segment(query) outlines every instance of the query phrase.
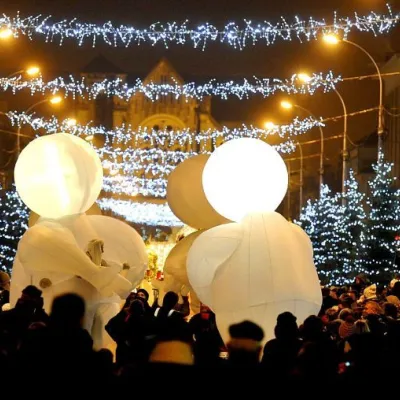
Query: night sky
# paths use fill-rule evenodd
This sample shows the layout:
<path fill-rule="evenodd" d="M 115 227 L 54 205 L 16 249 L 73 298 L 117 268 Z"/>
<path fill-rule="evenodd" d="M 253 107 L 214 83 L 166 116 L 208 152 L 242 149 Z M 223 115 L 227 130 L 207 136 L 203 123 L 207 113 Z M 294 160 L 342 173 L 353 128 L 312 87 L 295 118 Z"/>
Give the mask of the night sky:
<path fill-rule="evenodd" d="M 256 76 L 285 78 L 301 70 L 311 73 L 332 71 L 343 76 L 354 76 L 373 73 L 373 67 L 362 53 L 351 46 L 342 44 L 335 48 L 327 48 L 321 41 L 301 44 L 297 41 L 284 42 L 268 47 L 261 43 L 241 51 L 233 49 L 226 45 L 212 44 L 204 52 L 199 49 L 193 49 L 190 44 L 184 46 L 174 45 L 166 51 L 161 43 L 153 47 L 145 45 L 114 49 L 104 45 L 92 49 L 90 43 L 80 48 L 73 41 L 62 47 L 57 44 L 45 44 L 39 40 L 30 42 L 23 37 L 10 43 L 0 45 L 0 67 L 3 74 L 18 70 L 31 62 L 41 65 L 45 75 L 52 77 L 61 72 L 77 73 L 94 57 L 100 53 L 105 55 L 124 71 L 138 75 L 149 71 L 161 57 L 166 56 L 182 74 L 193 76 L 200 80 L 205 77 L 217 77 L 221 80 Z M 276 20 L 282 15 L 290 20 L 292 16 L 307 17 L 323 17 L 330 21 L 335 10 L 341 15 L 348 15 L 354 11 L 364 14 L 369 10 L 384 12 L 386 1 L 375 0 L 204 0 L 67 0 L 9 0 L 2 4 L 1 11 L 10 14 L 20 11 L 22 16 L 36 14 L 52 14 L 55 20 L 74 17 L 89 22 L 104 22 L 111 19 L 115 24 L 122 23 L 145 27 L 154 22 L 176 21 L 181 22 L 187 19 L 194 24 L 209 22 L 219 25 L 232 21 L 238 22 L 244 18 L 255 21 Z M 277 105 L 282 96 L 275 96 L 269 99 L 254 98 L 249 101 L 230 100 L 226 102 L 213 100 L 213 112 L 217 120 L 240 120 L 260 125 L 267 119 L 272 119 L 277 123 L 289 122 L 293 116 L 279 112 Z M 378 105 L 378 86 L 376 81 L 363 81 L 343 84 L 338 88 L 344 96 L 350 112 Z M 353 35 L 349 38 L 368 49 L 378 61 L 383 63 L 393 51 L 400 51 L 399 30 L 388 36 L 376 38 L 369 34 Z M 318 116 L 328 117 L 343 114 L 338 98 L 333 94 L 317 95 L 310 97 L 297 97 L 292 100 L 310 109 Z M 376 114 L 352 118 L 349 122 L 349 133 L 354 141 L 375 130 Z M 340 141 L 330 141 L 327 145 L 328 164 L 336 165 L 340 157 Z M 342 123 L 330 123 L 325 130 L 327 136 L 341 133 Z M 318 146 L 307 146 L 304 153 L 311 154 L 318 152 Z M 397 12 L 400 8 L 400 0 L 392 0 L 391 5 Z M 316 129 L 306 136 L 304 140 L 319 137 Z M 306 167 L 310 173 L 316 172 L 313 162 L 308 162 Z"/>

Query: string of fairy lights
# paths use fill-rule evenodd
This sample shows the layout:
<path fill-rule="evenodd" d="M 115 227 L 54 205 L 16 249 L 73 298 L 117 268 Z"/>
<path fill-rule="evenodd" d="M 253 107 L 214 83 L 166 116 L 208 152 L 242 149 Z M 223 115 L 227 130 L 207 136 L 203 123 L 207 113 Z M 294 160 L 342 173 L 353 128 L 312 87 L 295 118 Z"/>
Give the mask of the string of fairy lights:
<path fill-rule="evenodd" d="M 157 83 L 153 82 L 145 83 L 139 79 L 132 85 L 127 84 L 121 79 L 105 79 L 99 82 L 88 83 L 84 77 L 77 79 L 71 75 L 69 78 L 58 77 L 50 81 L 46 81 L 41 77 L 25 80 L 20 76 L 0 79 L 0 90 L 4 92 L 11 90 L 13 94 L 22 91 L 29 91 L 32 95 L 40 93 L 41 95 L 62 93 L 65 97 L 70 96 L 74 99 L 78 97 L 85 99 L 92 100 L 101 95 L 112 96 L 128 101 L 133 97 L 140 93 L 152 101 L 158 101 L 161 97 L 170 95 L 177 99 L 184 97 L 187 102 L 189 98 L 201 101 L 208 96 L 218 97 L 225 100 L 232 96 L 241 99 L 246 99 L 253 95 L 260 95 L 265 98 L 280 92 L 288 95 L 295 94 L 307 94 L 312 95 L 318 90 L 325 92 L 335 90 L 335 85 L 342 80 L 340 76 L 335 76 L 331 71 L 325 74 L 321 73 L 312 75 L 306 82 L 301 82 L 296 74 L 287 79 L 280 79 L 276 78 L 268 79 L 255 77 L 251 80 L 245 79 L 239 82 L 232 81 L 222 82 L 212 79 L 202 84 L 192 82 L 181 84 L 171 77 L 169 83 Z"/>
<path fill-rule="evenodd" d="M 212 129 L 196 133 L 187 129 L 180 131 L 156 131 L 145 128 L 139 128 L 134 131 L 130 126 L 123 126 L 112 130 L 108 130 L 100 126 L 95 127 L 90 124 L 82 125 L 72 125 L 68 119 L 60 121 L 55 117 L 49 119 L 39 118 L 26 113 L 11 112 L 6 113 L 12 124 L 17 126 L 30 125 L 36 132 L 43 131 L 47 133 L 64 132 L 70 133 L 90 140 L 101 159 L 105 174 L 103 186 L 103 190 L 112 194 L 133 196 L 138 195 L 156 197 L 165 197 L 168 175 L 178 164 L 186 159 L 199 154 L 210 154 L 213 148 L 229 140 L 242 137 L 251 137 L 267 140 L 272 136 L 277 136 L 283 139 L 282 143 L 275 145 L 276 149 L 282 153 L 289 153 L 295 150 L 294 138 L 307 132 L 314 127 L 324 125 L 321 121 L 308 118 L 301 120 L 297 118 L 287 125 L 275 126 L 265 130 L 251 126 L 244 125 L 240 128 L 232 129 L 225 127 L 220 130 Z M 101 136 L 97 146 L 97 140 L 93 140 L 96 135 Z"/>
<path fill-rule="evenodd" d="M 301 42 L 306 42 L 317 38 L 325 33 L 337 33 L 346 38 L 350 32 L 368 32 L 375 35 L 388 33 L 400 20 L 400 13 L 394 13 L 388 4 L 386 14 L 379 14 L 372 12 L 366 15 L 355 14 L 341 17 L 334 13 L 330 24 L 325 19 L 316 19 L 312 17 L 302 19 L 296 16 L 290 21 L 283 17 L 275 22 L 268 21 L 256 22 L 245 19 L 239 23 L 229 22 L 220 28 L 208 22 L 194 27 L 190 26 L 188 21 L 178 22 L 154 23 L 147 27 L 141 29 L 133 26 L 125 25 L 116 25 L 110 21 L 100 24 L 81 22 L 76 18 L 53 21 L 51 16 L 40 15 L 23 17 L 19 14 L 12 16 L 4 14 L 0 17 L 0 27 L 7 29 L 14 37 L 25 36 L 32 40 L 38 38 L 43 39 L 47 42 L 58 42 L 61 46 L 66 41 L 75 40 L 80 47 L 89 40 L 94 48 L 99 41 L 114 47 L 148 44 L 155 45 L 159 43 L 167 48 L 172 44 L 182 45 L 190 43 L 194 48 L 204 49 L 212 42 L 218 42 L 240 50 L 247 46 L 259 43 L 266 45 L 271 45 L 278 41 L 290 41 L 297 38 Z"/>
<path fill-rule="evenodd" d="M 101 158 L 105 174 L 103 189 L 107 196 L 99 199 L 100 207 L 137 224 L 174 227 L 182 225 L 165 203 L 154 204 L 137 198 L 138 196 L 163 198 L 166 194 L 167 177 L 176 165 L 184 160 L 197 154 L 208 154 L 216 147 L 226 141 L 241 137 L 255 137 L 267 140 L 272 134 L 283 140 L 275 146 L 280 153 L 289 153 L 295 150 L 296 137 L 315 127 L 323 126 L 322 121 L 309 118 L 303 120 L 295 119 L 291 124 L 272 127 L 266 130 L 244 125 L 235 129 L 224 127 L 195 133 L 188 129 L 176 131 L 170 130 L 156 131 L 142 127 L 134 129 L 127 124 L 108 130 L 100 126 L 71 124 L 69 120 L 60 121 L 56 118 L 45 119 L 24 113 L 10 112 L 8 116 L 14 126 L 30 125 L 37 133 L 67 132 L 84 138 L 92 144 Z M 168 46 L 174 45 L 189 45 L 204 50 L 211 42 L 219 43 L 240 50 L 257 44 L 272 45 L 277 42 L 297 39 L 301 42 L 316 40 L 326 34 L 334 34 L 345 40 L 351 32 L 365 32 L 375 36 L 389 33 L 400 21 L 400 13 L 394 12 L 388 4 L 385 14 L 371 13 L 364 15 L 354 14 L 342 17 L 334 13 L 331 20 L 295 17 L 291 20 L 282 17 L 277 21 L 254 22 L 250 20 L 231 22 L 219 27 L 207 22 L 197 26 L 190 25 L 188 21 L 178 22 L 155 23 L 143 28 L 125 25 L 118 25 L 110 21 L 103 24 L 80 22 L 76 18 L 54 21 L 51 16 L 41 15 L 23 17 L 19 14 L 12 16 L 4 14 L 0 17 L 0 36 L 10 35 L 16 38 L 24 36 L 32 40 L 40 39 L 62 45 L 67 41 L 74 41 L 80 46 L 89 41 L 95 46 L 100 42 L 116 47 L 121 46 L 125 47 L 144 44 Z M 255 95 L 266 97 L 279 93 L 312 95 L 317 91 L 328 92 L 336 89 L 342 78 L 332 72 L 315 74 L 305 82 L 296 75 L 286 79 L 255 77 L 238 81 L 223 81 L 212 79 L 201 84 L 193 82 L 181 83 L 171 77 L 167 83 L 149 82 L 138 79 L 132 84 L 126 82 L 125 78 L 107 79 L 95 82 L 82 78 L 60 77 L 47 81 L 41 76 L 28 80 L 21 75 L 0 79 L 0 91 L 13 93 L 26 92 L 43 95 L 60 93 L 66 97 L 93 100 L 100 96 L 116 97 L 128 103 L 135 96 L 140 95 L 151 101 L 163 101 L 165 97 L 188 102 L 192 100 L 201 101 L 208 96 L 224 99 L 235 97 L 243 100 Z M 323 189 L 318 210 L 310 201 L 306 208 L 304 222 L 326 215 L 327 209 L 333 218 L 332 223 L 337 231 L 331 244 L 328 236 L 322 238 L 321 246 L 331 246 L 329 255 L 316 251 L 316 262 L 321 264 L 329 261 L 338 250 L 343 239 L 337 232 L 345 230 L 344 225 L 351 228 L 357 223 L 349 219 L 343 226 L 345 207 L 338 205 L 337 196 L 331 196 L 328 189 Z M 0 222 L 0 231 L 6 240 L 17 240 L 22 233 L 19 229 L 26 229 L 27 211 L 14 190 L 7 195 L 6 202 L 13 209 L 12 214 L 6 210 Z M 16 252 L 1 243 L 0 255 L 7 254 L 6 262 L 11 262 Z M 378 230 L 388 223 L 393 222 L 393 218 L 376 216 Z M 354 211 L 359 201 L 355 187 L 350 183 L 347 190 L 354 195 Z M 343 256 L 346 261 L 345 272 L 351 269 L 350 253 L 346 250 Z M 384 170 L 380 174 L 377 182 L 371 184 L 372 193 L 381 181 Z M 25 225 L 14 226 L 20 212 Z M 368 238 L 375 238 L 372 230 Z M 321 228 L 311 224 L 314 230 Z M 358 265 L 358 271 L 365 267 Z M 366 270 L 371 271 L 371 264 Z"/>

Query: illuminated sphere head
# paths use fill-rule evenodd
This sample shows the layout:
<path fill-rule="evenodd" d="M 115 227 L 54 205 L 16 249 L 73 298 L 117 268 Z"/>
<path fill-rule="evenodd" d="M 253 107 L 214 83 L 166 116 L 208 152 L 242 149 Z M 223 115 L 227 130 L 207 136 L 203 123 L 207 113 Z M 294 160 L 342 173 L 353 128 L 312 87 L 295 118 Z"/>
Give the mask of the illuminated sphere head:
<path fill-rule="evenodd" d="M 62 133 L 58 133 L 37 138 L 33 141 L 21 152 L 15 167 L 15 180 L 16 188 L 23 202 L 33 211 L 43 217 L 55 219 L 65 216 L 83 213 L 87 211 L 96 200 L 101 190 L 103 177 L 100 159 L 92 147 L 85 141 L 75 136 Z"/>
<path fill-rule="evenodd" d="M 288 185 L 288 175 L 285 163 L 275 149 L 261 140 L 249 138 L 241 138 L 229 141 L 216 149 L 209 159 L 203 171 L 203 188 L 209 202 L 216 211 L 228 219 L 238 222 L 249 213 L 274 211 L 279 205 L 285 196 Z"/>

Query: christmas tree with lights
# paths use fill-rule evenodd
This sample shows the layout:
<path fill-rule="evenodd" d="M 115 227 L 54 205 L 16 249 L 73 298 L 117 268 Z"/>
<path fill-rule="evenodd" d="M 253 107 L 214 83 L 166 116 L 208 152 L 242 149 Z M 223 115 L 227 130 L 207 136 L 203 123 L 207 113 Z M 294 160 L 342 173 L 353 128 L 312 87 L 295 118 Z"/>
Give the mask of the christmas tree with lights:
<path fill-rule="evenodd" d="M 338 260 L 342 276 L 340 280 L 336 283 L 344 284 L 354 282 L 354 278 L 361 272 L 365 272 L 365 259 L 366 229 L 366 222 L 367 216 L 364 208 L 365 194 L 360 192 L 357 180 L 355 179 L 354 172 L 350 170 L 348 179 L 345 183 L 345 193 L 340 194 L 339 198 L 342 203 L 339 220 L 336 229 L 339 247 Z"/>
<path fill-rule="evenodd" d="M 338 196 L 333 196 L 328 186 L 323 184 L 320 194 L 320 198 L 315 200 L 308 200 L 307 204 L 301 212 L 300 219 L 297 223 L 303 228 L 310 238 L 312 242 L 314 251 L 314 260 L 321 282 L 327 284 L 339 283 L 342 275 L 338 267 L 339 239 L 337 232 L 337 228 L 340 218 L 341 208 Z"/>
<path fill-rule="evenodd" d="M 8 191 L 0 190 L 0 213 L 1 217 L 0 222 L 0 269 L 10 273 L 13 265 L 14 258 L 16 253 L 19 240 L 28 227 L 29 210 L 22 201 L 14 188 Z"/>
<path fill-rule="evenodd" d="M 396 263 L 396 237 L 400 230 L 400 195 L 399 191 L 395 186 L 396 179 L 391 173 L 394 164 L 386 162 L 383 152 L 381 150 L 378 155 L 378 162 L 373 167 L 375 174 L 374 178 L 369 183 L 370 192 L 367 201 L 369 210 L 368 213 L 368 222 L 365 272 L 368 273 L 372 281 L 383 281 L 390 280 L 393 275 L 400 271 Z"/>

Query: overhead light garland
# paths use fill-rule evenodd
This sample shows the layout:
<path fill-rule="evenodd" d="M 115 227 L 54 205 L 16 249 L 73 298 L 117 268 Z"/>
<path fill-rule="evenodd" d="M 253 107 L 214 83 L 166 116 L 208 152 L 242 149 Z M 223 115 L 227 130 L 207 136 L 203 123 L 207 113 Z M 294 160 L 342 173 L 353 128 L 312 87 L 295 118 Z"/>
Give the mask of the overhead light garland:
<path fill-rule="evenodd" d="M 289 41 L 296 38 L 301 42 L 317 39 L 323 33 L 339 33 L 346 37 L 349 33 L 354 31 L 369 32 L 375 35 L 387 33 L 400 21 L 400 13 L 394 14 L 388 4 L 386 14 L 371 13 L 363 16 L 356 14 L 345 17 L 339 17 L 334 12 L 332 25 L 328 23 L 323 19 L 319 20 L 312 17 L 301 19 L 296 16 L 289 22 L 284 16 L 277 22 L 264 21 L 259 24 L 245 19 L 240 23 L 231 22 L 220 28 L 209 23 L 205 23 L 196 27 L 190 27 L 188 21 L 182 23 L 174 22 L 161 23 L 157 22 L 143 29 L 139 29 L 128 25 L 116 25 L 109 21 L 103 24 L 80 22 L 75 18 L 52 22 L 51 17 L 42 15 L 22 17 L 18 14 L 14 16 L 3 15 L 0 19 L 0 26 L 12 33 L 14 37 L 25 36 L 32 40 L 38 37 L 44 38 L 46 42 L 58 42 L 61 46 L 67 38 L 74 40 L 81 46 L 87 41 L 91 41 L 93 48 L 100 41 L 110 46 L 116 47 L 120 46 L 125 47 L 147 43 L 154 45 L 161 43 L 167 48 L 172 44 L 183 45 L 189 43 L 195 48 L 205 49 L 210 42 L 218 42 L 240 50 L 249 45 L 254 45 L 260 42 L 266 45 L 271 45 L 280 40 Z"/>
<path fill-rule="evenodd" d="M 157 197 L 162 197 L 166 196 L 167 178 L 171 171 L 182 161 L 198 154 L 210 154 L 212 149 L 229 140 L 242 137 L 252 137 L 266 140 L 274 134 L 285 140 L 274 147 L 281 153 L 289 153 L 295 151 L 295 141 L 291 140 L 316 126 L 323 126 L 323 122 L 308 118 L 303 120 L 295 119 L 291 124 L 278 126 L 274 126 L 270 129 L 266 130 L 244 125 L 236 130 L 225 127 L 220 130 L 209 130 L 203 131 L 198 134 L 188 129 L 180 131 L 156 131 L 141 127 L 134 131 L 128 126 L 123 126 L 110 131 L 102 127 L 96 127 L 89 125 L 70 125 L 68 119 L 61 121 L 54 117 L 49 119 L 39 118 L 24 113 L 10 112 L 7 114 L 12 124 L 20 126 L 28 123 L 36 132 L 42 129 L 47 133 L 66 132 L 85 138 L 101 135 L 105 140 L 99 140 L 102 144 L 97 147 L 94 140 L 94 147 L 101 159 L 104 171 L 103 191 L 110 193 L 132 196 L 139 195 Z M 170 150 L 177 146 L 177 150 Z"/>
<path fill-rule="evenodd" d="M 190 83 L 180 84 L 172 76 L 169 83 L 145 83 L 138 78 L 132 86 L 126 83 L 121 79 L 105 80 L 88 84 L 85 78 L 76 79 L 72 75 L 67 79 L 59 77 L 46 83 L 41 76 L 30 80 L 23 80 L 21 76 L 0 79 L 0 90 L 5 92 L 10 90 L 14 93 L 29 90 L 32 95 L 39 93 L 44 94 L 50 94 L 63 93 L 65 97 L 70 96 L 74 99 L 78 97 L 90 100 L 96 99 L 99 95 L 114 96 L 127 101 L 140 92 L 150 99 L 155 102 L 164 96 L 172 95 L 175 99 L 181 98 L 202 100 L 207 96 L 214 96 L 226 100 L 229 96 L 234 96 L 240 99 L 248 98 L 252 95 L 260 95 L 265 98 L 279 92 L 287 94 L 314 94 L 316 90 L 322 89 L 325 93 L 335 89 L 335 85 L 343 79 L 339 76 L 335 76 L 331 71 L 326 74 L 321 73 L 313 75 L 309 81 L 301 82 L 296 74 L 290 78 L 282 80 L 277 78 L 265 79 L 253 77 L 253 81 L 246 79 L 239 82 L 232 81 L 222 82 L 212 79 L 203 84 Z"/>
<path fill-rule="evenodd" d="M 111 130 L 106 129 L 102 126 L 93 126 L 90 122 L 84 125 L 78 124 L 71 124 L 69 118 L 61 121 L 54 116 L 48 119 L 34 116 L 36 114 L 29 114 L 22 112 L 11 111 L 6 113 L 12 125 L 21 127 L 28 124 L 35 131 L 43 130 L 47 133 L 65 132 L 84 137 L 99 135 L 105 138 L 106 143 L 112 142 L 119 145 L 130 145 L 133 149 L 144 145 L 160 147 L 161 146 L 174 146 L 178 144 L 181 147 L 190 146 L 194 143 L 198 144 L 200 148 L 211 140 L 213 145 L 216 146 L 218 141 L 225 141 L 242 137 L 248 137 L 266 139 L 271 136 L 278 136 L 283 139 L 287 140 L 303 134 L 315 127 L 324 126 L 323 122 L 310 117 L 303 119 L 295 118 L 290 124 L 282 125 L 273 125 L 268 129 L 262 129 L 252 126 L 248 126 L 244 124 L 238 128 L 229 128 L 225 126 L 220 129 L 211 129 L 194 132 L 188 128 L 181 130 L 160 130 L 156 131 L 146 127 L 139 127 L 134 131 L 130 125 L 122 125 Z M 285 152 L 283 143 L 280 151 Z"/>
<path fill-rule="evenodd" d="M 141 203 L 128 200 L 123 200 L 108 198 L 101 198 L 97 202 L 102 210 L 110 211 L 115 214 L 122 216 L 128 221 L 137 224 L 156 226 L 176 227 L 180 227 L 184 225 L 172 212 L 168 205 L 168 204 Z"/>

